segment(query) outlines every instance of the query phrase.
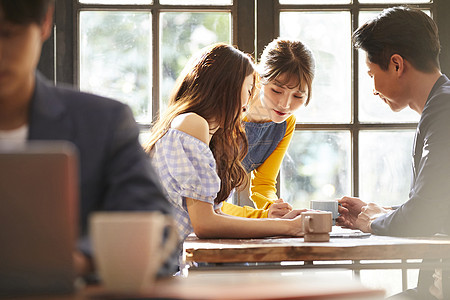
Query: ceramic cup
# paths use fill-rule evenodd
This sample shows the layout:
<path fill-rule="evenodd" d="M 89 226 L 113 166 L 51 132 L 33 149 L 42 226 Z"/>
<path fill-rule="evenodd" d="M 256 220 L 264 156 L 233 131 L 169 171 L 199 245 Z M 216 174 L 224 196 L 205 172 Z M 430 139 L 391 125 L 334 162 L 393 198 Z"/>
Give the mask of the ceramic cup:
<path fill-rule="evenodd" d="M 332 213 L 324 211 L 308 211 L 301 214 L 302 218 L 302 222 L 304 233 L 304 242 L 324 242 L 329 241 L 330 237 L 329 233 L 332 229 Z"/>
<path fill-rule="evenodd" d="M 93 214 L 90 219 L 90 230 L 94 253 L 94 259 L 99 275 L 106 290 L 113 292 L 126 293 L 138 293 L 152 286 L 155 281 L 155 277 L 159 269 L 178 244 L 178 234 L 172 217 L 164 215 L 159 212 L 99 212 Z M 164 240 L 163 236 L 166 229 L 168 229 L 168 235 Z"/>
<path fill-rule="evenodd" d="M 338 202 L 335 200 L 311 200 L 310 203 L 310 208 L 316 210 L 324 211 L 328 211 L 332 213 L 333 226 L 334 224 L 335 226 L 336 219 L 339 215 L 338 210 Z"/>

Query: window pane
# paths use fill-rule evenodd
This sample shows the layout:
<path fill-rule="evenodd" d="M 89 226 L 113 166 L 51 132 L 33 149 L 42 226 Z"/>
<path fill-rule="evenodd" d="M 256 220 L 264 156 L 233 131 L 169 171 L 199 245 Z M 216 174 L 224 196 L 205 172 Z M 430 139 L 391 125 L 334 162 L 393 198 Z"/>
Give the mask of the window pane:
<path fill-rule="evenodd" d="M 161 14 L 161 36 L 160 53 L 161 61 L 160 106 L 162 111 L 166 108 L 169 96 L 174 85 L 176 79 L 191 56 L 200 49 L 208 45 L 219 42 L 231 43 L 231 14 L 227 12 L 167 12 Z"/>
<path fill-rule="evenodd" d="M 160 4 L 177 5 L 230 5 L 232 4 L 232 0 L 159 0 Z"/>
<path fill-rule="evenodd" d="M 280 180 L 281 188 L 280 192 L 281 198 L 290 203 L 296 208 L 310 208 L 309 204 L 310 200 L 323 200 L 340 198 L 345 195 L 350 195 L 351 189 L 350 154 L 351 156 L 350 145 L 351 145 L 349 132 L 322 131 L 310 131 L 303 130 L 296 131 L 283 161 L 280 174 Z"/>
<path fill-rule="evenodd" d="M 282 4 L 345 4 L 350 3 L 351 0 L 279 0 L 279 3 Z"/>
<path fill-rule="evenodd" d="M 151 0 L 81 0 L 78 2 L 82 3 L 91 4 L 109 4 L 116 5 L 116 4 L 120 5 L 120 4 L 124 5 L 143 4 L 151 4 L 154 2 Z"/>
<path fill-rule="evenodd" d="M 150 13 L 138 12 L 82 11 L 80 17 L 80 90 L 94 92 L 109 97 L 120 100 L 130 105 L 137 121 L 148 122 L 151 118 L 151 52 L 151 17 Z"/>
<path fill-rule="evenodd" d="M 373 81 L 367 73 L 368 69 L 366 63 L 366 56 L 365 52 L 361 50 L 359 54 L 359 118 L 360 122 L 377 122 L 381 123 L 386 122 L 388 123 L 393 122 L 418 122 L 420 115 L 416 112 L 408 108 L 406 108 L 399 112 L 393 112 L 387 104 L 378 96 L 373 95 Z M 379 14 L 382 11 L 362 11 L 360 14 L 360 25 L 364 24 L 365 22 Z"/>
<path fill-rule="evenodd" d="M 362 200 L 368 202 L 374 202 L 383 205 L 394 205 L 403 203 L 407 200 L 412 177 L 412 151 L 414 135 L 414 130 L 406 130 L 402 131 L 361 131 L 359 136 L 360 146 L 359 160 L 360 184 L 360 195 Z"/>
<path fill-rule="evenodd" d="M 300 108 L 296 114 L 298 123 L 308 122 L 327 123 L 340 122 L 350 122 L 351 118 L 351 31 L 350 12 L 345 11 L 341 12 L 280 12 L 280 36 L 299 39 L 311 48 L 316 60 L 316 72 L 312 90 L 312 98 L 309 106 Z"/>

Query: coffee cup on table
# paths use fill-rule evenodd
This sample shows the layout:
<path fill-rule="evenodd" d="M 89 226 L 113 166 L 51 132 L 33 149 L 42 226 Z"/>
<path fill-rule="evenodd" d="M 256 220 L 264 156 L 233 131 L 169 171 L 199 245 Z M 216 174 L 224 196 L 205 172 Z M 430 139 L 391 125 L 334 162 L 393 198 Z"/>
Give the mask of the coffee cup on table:
<path fill-rule="evenodd" d="M 338 217 L 339 217 L 338 207 L 339 203 L 335 200 L 311 200 L 310 203 L 310 208 L 314 210 L 327 211 L 331 212 L 332 213 L 332 217 L 333 225 L 335 225 L 336 219 Z"/>
<path fill-rule="evenodd" d="M 178 234 L 172 217 L 154 211 L 152 212 L 96 212 L 90 218 L 90 232 L 94 253 L 94 261 L 105 290 L 112 292 L 131 294 L 140 293 L 154 284 L 158 270 L 178 245 Z M 164 238 L 166 229 L 168 229 L 168 237 Z"/>
<path fill-rule="evenodd" d="M 329 241 L 330 237 L 329 233 L 332 229 L 332 213 L 325 211 L 308 211 L 301 213 L 303 230 L 304 232 L 304 242 L 325 242 Z"/>

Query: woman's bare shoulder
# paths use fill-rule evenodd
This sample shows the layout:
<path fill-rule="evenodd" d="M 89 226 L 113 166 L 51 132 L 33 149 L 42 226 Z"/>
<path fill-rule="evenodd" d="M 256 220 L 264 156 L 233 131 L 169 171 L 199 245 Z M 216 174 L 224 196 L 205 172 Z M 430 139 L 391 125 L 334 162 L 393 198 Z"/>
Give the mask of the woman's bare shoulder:
<path fill-rule="evenodd" d="M 202 141 L 207 144 L 209 144 L 209 125 L 206 119 L 195 113 L 185 113 L 175 117 L 171 124 L 171 128 L 179 130 L 184 132 Z"/>

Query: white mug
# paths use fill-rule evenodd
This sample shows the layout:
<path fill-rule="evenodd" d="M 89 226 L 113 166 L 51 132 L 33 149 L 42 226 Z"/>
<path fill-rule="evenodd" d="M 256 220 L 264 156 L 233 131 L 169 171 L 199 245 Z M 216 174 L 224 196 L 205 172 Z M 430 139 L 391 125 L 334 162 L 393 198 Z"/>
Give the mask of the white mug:
<path fill-rule="evenodd" d="M 335 225 L 336 218 L 339 216 L 338 207 L 339 203 L 335 200 L 311 200 L 310 203 L 310 208 L 316 210 L 327 211 L 332 212 L 332 215 L 333 225 Z"/>
<path fill-rule="evenodd" d="M 99 275 L 106 290 L 114 292 L 129 293 L 138 293 L 152 286 L 159 269 L 178 244 L 178 233 L 173 218 L 156 211 L 150 212 L 96 212 L 90 218 L 90 232 L 92 240 L 94 253 L 94 259 Z M 163 241 L 165 227 L 169 229 L 168 237 Z"/>

